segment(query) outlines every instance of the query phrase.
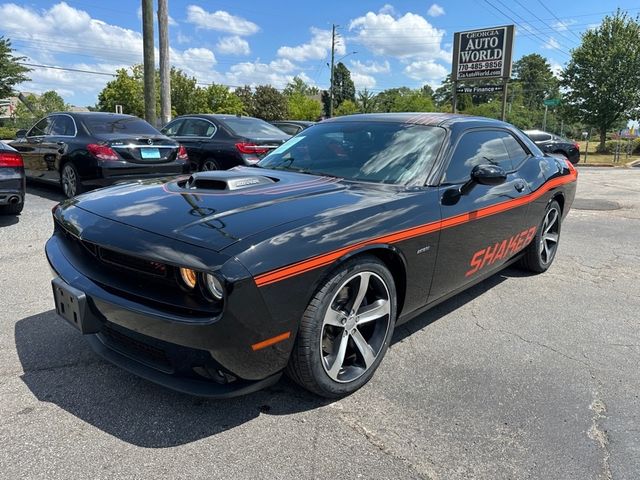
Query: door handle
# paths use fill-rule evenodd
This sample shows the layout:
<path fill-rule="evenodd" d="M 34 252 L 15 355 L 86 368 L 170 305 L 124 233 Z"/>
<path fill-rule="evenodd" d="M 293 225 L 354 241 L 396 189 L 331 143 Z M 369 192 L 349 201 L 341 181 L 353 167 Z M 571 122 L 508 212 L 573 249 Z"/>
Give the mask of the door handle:
<path fill-rule="evenodd" d="M 516 190 L 520 193 L 525 189 L 525 184 L 522 182 L 516 182 L 514 186 Z"/>

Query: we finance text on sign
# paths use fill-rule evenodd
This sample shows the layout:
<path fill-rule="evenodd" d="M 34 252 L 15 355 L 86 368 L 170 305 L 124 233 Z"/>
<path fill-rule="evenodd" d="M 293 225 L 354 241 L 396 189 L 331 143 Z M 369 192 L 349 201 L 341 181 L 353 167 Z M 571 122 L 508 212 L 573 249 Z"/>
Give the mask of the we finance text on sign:
<path fill-rule="evenodd" d="M 508 78 L 511 74 L 511 64 L 514 29 L 512 25 L 455 33 L 454 38 L 453 65 L 452 75 L 454 81 L 461 80 L 496 78 Z"/>

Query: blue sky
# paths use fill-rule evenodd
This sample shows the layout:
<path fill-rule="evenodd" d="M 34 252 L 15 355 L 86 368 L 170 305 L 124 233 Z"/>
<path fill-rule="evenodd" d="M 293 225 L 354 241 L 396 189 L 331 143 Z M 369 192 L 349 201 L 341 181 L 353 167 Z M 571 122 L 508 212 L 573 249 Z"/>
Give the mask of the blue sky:
<path fill-rule="evenodd" d="M 332 23 L 339 24 L 340 39 L 337 56 L 350 68 L 357 89 L 368 88 L 374 92 L 403 85 L 417 87 L 426 84 L 437 86 L 450 69 L 452 36 L 455 31 L 516 23 L 515 60 L 525 54 L 536 52 L 545 56 L 557 72 L 568 59 L 568 52 L 578 44 L 580 33 L 600 22 L 603 16 L 619 7 L 635 16 L 640 12 L 637 1 L 585 0 L 559 3 L 548 0 L 460 0 L 431 2 L 417 1 L 388 2 L 336 0 L 310 1 L 237 1 L 169 0 L 172 63 L 205 84 L 214 82 L 232 86 L 269 83 L 281 88 L 295 75 L 324 89 L 329 81 L 330 32 Z M 142 61 L 140 5 L 139 0 L 85 1 L 67 0 L 63 2 L 46 0 L 12 3 L 0 1 L 0 34 L 10 38 L 19 54 L 28 56 L 30 63 L 107 73 Z M 55 89 L 70 103 L 77 105 L 94 105 L 100 90 L 111 76 L 37 68 L 30 75 L 33 81 L 20 85 L 20 90 L 36 92 Z"/>

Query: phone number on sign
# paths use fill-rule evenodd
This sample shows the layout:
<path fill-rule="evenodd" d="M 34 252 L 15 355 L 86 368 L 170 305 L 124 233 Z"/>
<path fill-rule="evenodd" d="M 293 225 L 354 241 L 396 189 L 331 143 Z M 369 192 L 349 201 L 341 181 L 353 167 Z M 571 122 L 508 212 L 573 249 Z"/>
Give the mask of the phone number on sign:
<path fill-rule="evenodd" d="M 462 64 L 459 65 L 459 71 L 469 71 L 482 70 L 489 69 L 502 68 L 502 61 L 488 61 L 484 62 L 481 62 Z"/>

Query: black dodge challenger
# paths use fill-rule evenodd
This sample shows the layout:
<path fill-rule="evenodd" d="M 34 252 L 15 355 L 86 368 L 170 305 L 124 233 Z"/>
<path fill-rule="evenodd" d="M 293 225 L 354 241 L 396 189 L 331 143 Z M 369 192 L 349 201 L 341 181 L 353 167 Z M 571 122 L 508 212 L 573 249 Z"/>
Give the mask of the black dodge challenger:
<path fill-rule="evenodd" d="M 544 155 L 529 138 L 509 124 L 483 118 L 444 114 L 360 114 L 336 118 L 314 125 L 272 152 L 255 167 L 237 167 L 228 171 L 203 172 L 170 180 L 152 180 L 115 186 L 71 199 L 54 208 L 55 231 L 45 249 L 54 274 L 53 289 L 57 313 L 82 332 L 98 354 L 128 371 L 171 388 L 198 395 L 222 398 L 250 392 L 275 382 L 285 370 L 300 385 L 322 396 L 335 397 L 354 392 L 371 378 L 388 348 L 394 327 L 517 261 L 531 272 L 543 272 L 551 265 L 557 251 L 562 222 L 573 203 L 578 173 L 568 161 Z"/>

